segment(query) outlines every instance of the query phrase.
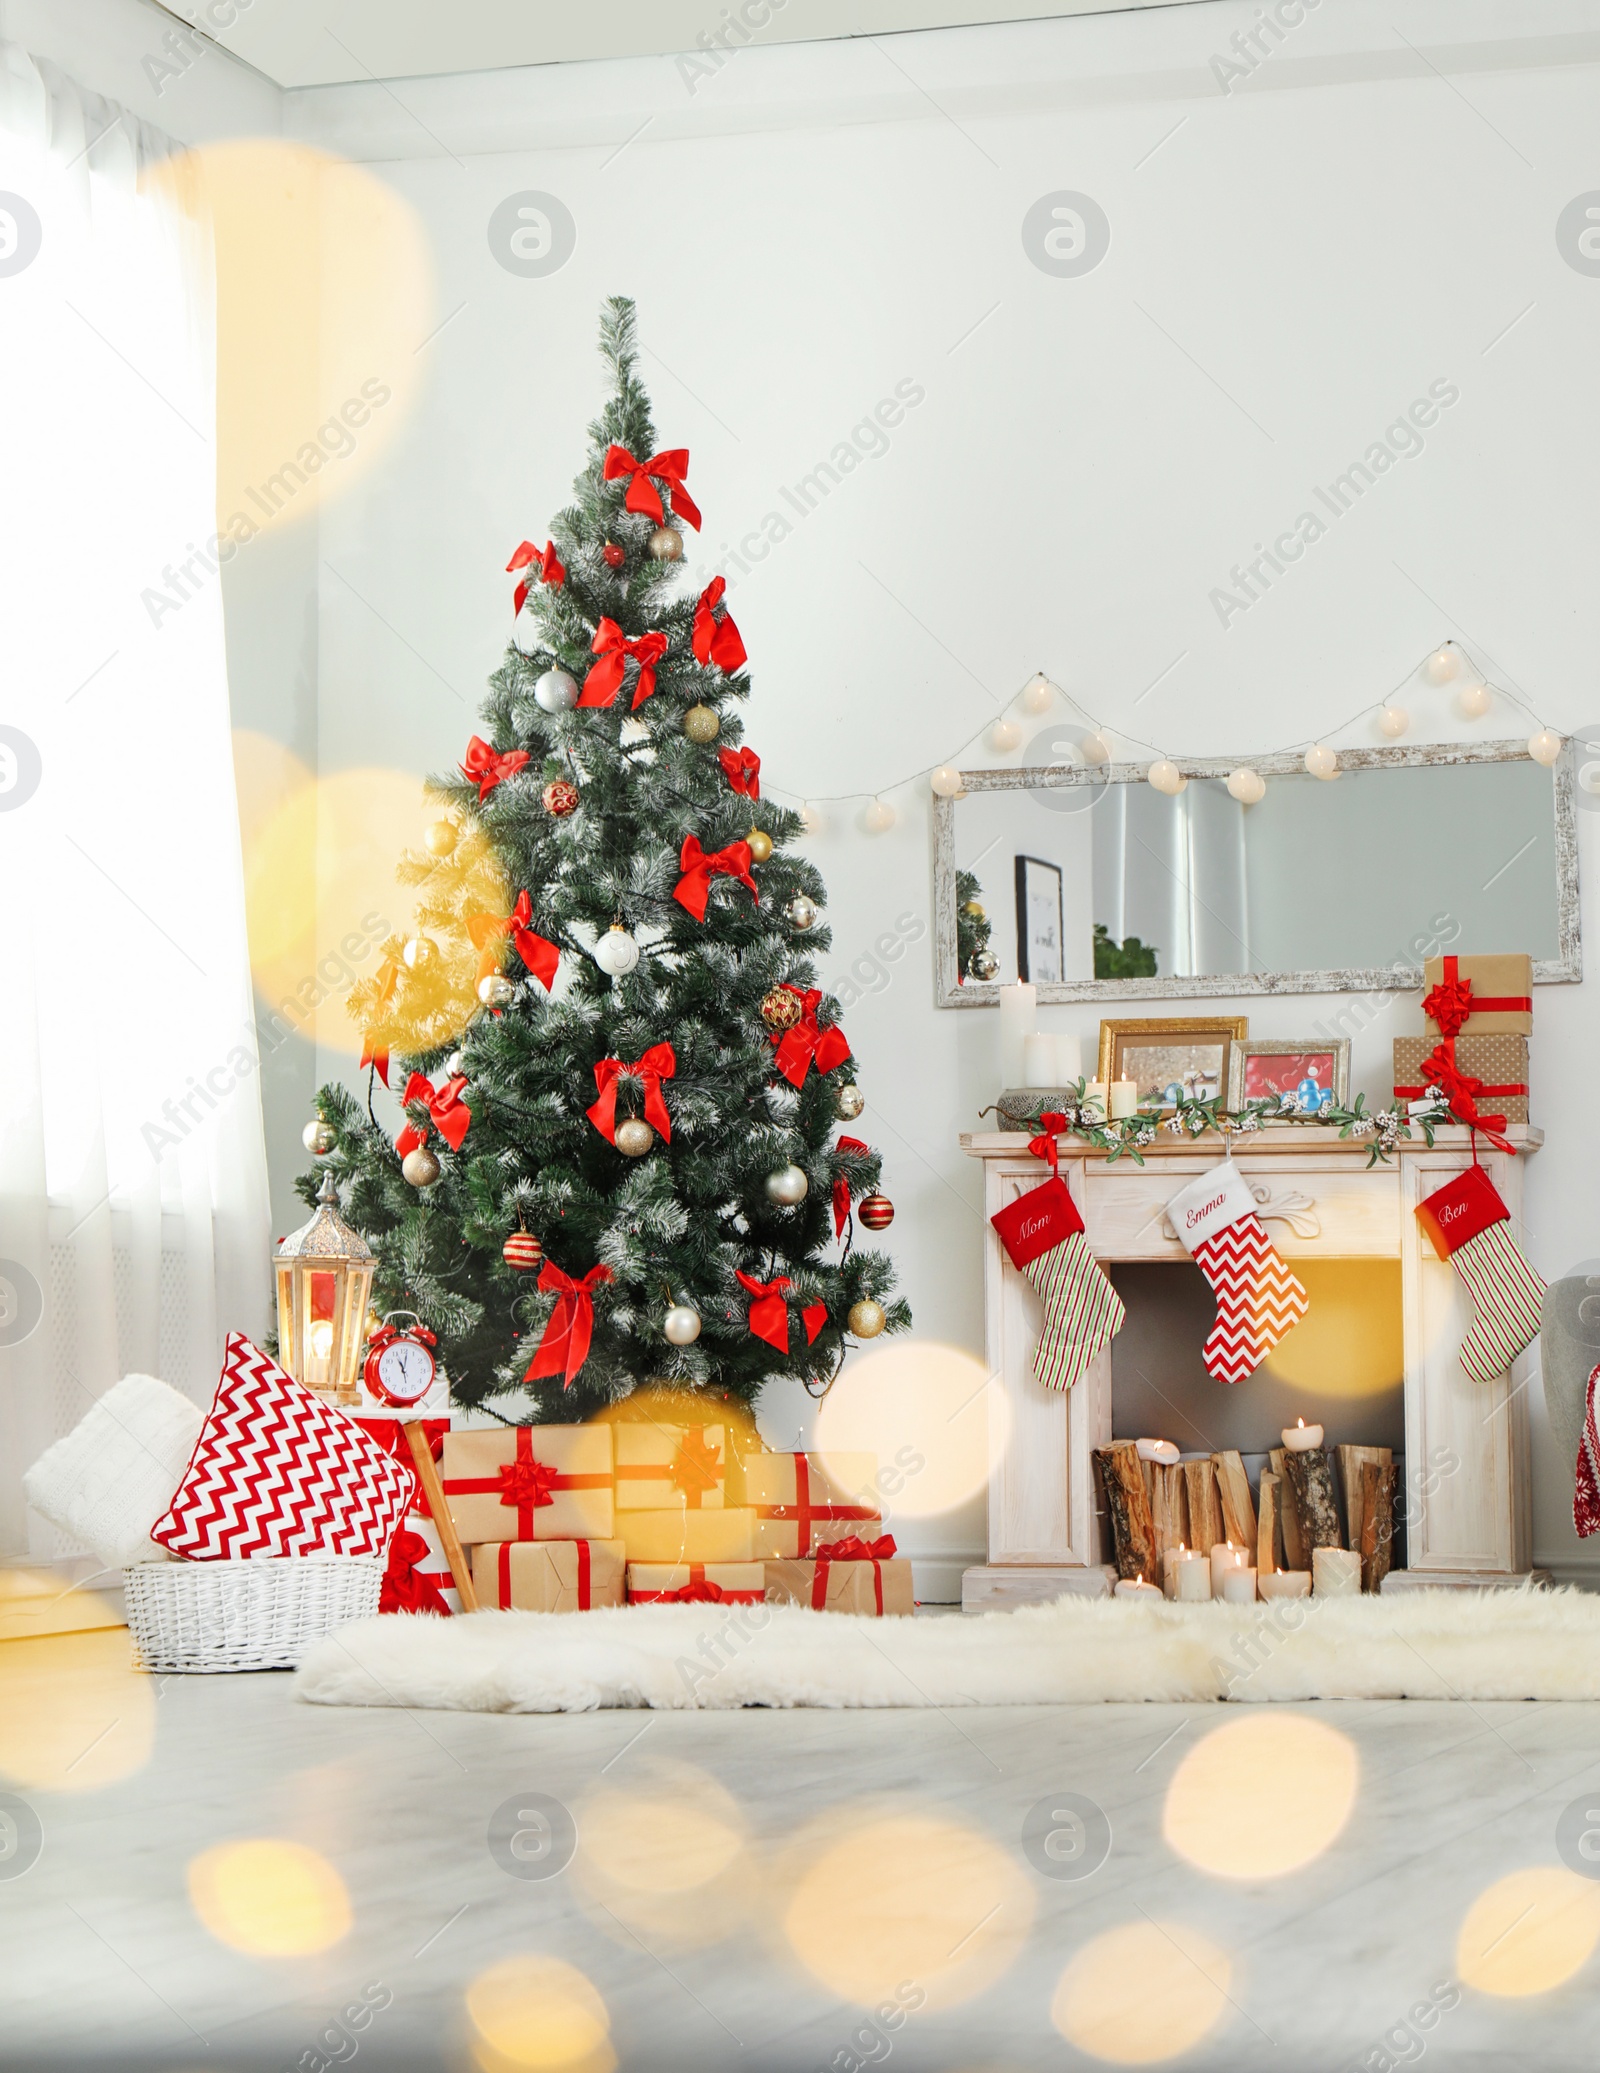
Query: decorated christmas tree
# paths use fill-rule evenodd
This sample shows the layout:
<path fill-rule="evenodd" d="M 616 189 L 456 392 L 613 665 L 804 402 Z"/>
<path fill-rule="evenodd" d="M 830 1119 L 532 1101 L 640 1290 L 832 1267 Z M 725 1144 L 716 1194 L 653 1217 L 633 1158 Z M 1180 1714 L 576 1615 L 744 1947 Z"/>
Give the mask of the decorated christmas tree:
<path fill-rule="evenodd" d="M 767 1378 L 792 1375 L 818 1393 L 837 1372 L 850 1343 L 910 1324 L 885 1255 L 854 1248 L 854 1219 L 880 1230 L 894 1213 L 878 1189 L 880 1156 L 858 1137 L 837 1134 L 863 1107 L 836 1002 L 818 992 L 813 957 L 829 948 L 821 876 L 795 850 L 804 821 L 762 795 L 759 757 L 745 744 L 746 653 L 717 577 L 696 595 L 679 576 L 684 524 L 699 530 L 685 449 L 660 450 L 635 362 L 633 304 L 618 297 L 604 308 L 600 346 L 613 382 L 570 506 L 514 554 L 516 631 L 457 773 L 428 783 L 446 813 L 399 872 L 418 891 L 416 932 L 385 944 L 381 970 L 351 994 L 369 1076 L 365 1105 L 337 1084 L 321 1090 L 321 1159 L 377 1257 L 374 1308 L 413 1308 L 435 1335 L 459 1403 L 527 1390 L 535 1420 L 578 1420 L 650 1383 L 751 1403 Z M 397 1134 L 379 1122 L 372 1096 L 380 1075 L 406 1109 Z M 310 1202 L 321 1173 L 299 1183 Z"/>

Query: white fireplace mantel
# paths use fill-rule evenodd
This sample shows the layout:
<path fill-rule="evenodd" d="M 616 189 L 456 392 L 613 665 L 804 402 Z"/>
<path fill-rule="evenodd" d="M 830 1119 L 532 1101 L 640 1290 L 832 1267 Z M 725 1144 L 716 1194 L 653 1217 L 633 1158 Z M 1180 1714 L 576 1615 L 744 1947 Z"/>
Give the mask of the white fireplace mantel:
<path fill-rule="evenodd" d="M 1531 1546 L 1526 1356 L 1488 1386 L 1470 1382 L 1456 1357 L 1471 1309 L 1451 1265 L 1437 1259 L 1413 1212 L 1419 1201 L 1472 1161 L 1469 1132 L 1454 1125 L 1401 1144 L 1391 1162 L 1368 1165 L 1370 1140 L 1344 1140 L 1315 1126 L 1288 1124 L 1235 1140 L 1235 1161 L 1251 1185 L 1272 1241 L 1287 1258 L 1396 1257 L 1401 1265 L 1409 1567 L 1388 1577 L 1386 1590 L 1424 1584 L 1507 1584 L 1529 1574 Z M 1112 1367 L 1108 1349 L 1068 1393 L 1046 1390 L 1032 1378 L 1040 1315 L 1036 1296 L 986 1225 L 985 1299 L 988 1361 L 1009 1415 L 991 1433 L 988 1564 L 965 1573 L 962 1603 L 975 1608 L 1047 1599 L 1069 1590 L 1102 1592 L 1109 1586 L 1090 1453 L 1112 1438 Z M 1087 1244 L 1105 1262 L 1187 1260 L 1166 1219 L 1164 1206 L 1183 1185 L 1223 1156 L 1219 1139 L 1180 1140 L 1163 1132 L 1138 1166 L 1127 1154 L 1113 1163 L 1071 1136 L 1059 1139 L 1060 1170 L 1085 1221 Z M 1039 1182 L 1046 1172 L 1022 1133 L 964 1134 L 961 1148 L 984 1165 L 986 1219 Z M 1479 1139 L 1479 1156 L 1520 1228 L 1522 1160 L 1543 1142 L 1538 1129 L 1513 1125 L 1506 1133 L 1518 1156 L 1495 1152 Z M 1425 1465 L 1445 1458 L 1460 1465 L 1431 1478 Z"/>

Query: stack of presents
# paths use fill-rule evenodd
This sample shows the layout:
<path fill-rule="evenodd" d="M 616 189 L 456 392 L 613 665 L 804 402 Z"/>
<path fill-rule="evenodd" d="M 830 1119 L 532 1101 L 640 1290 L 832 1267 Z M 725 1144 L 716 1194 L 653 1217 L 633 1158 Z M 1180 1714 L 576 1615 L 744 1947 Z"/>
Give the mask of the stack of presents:
<path fill-rule="evenodd" d="M 1440 1088 L 1454 1118 L 1494 1137 L 1509 1125 L 1528 1122 L 1529 1042 L 1532 1030 L 1532 959 L 1519 953 L 1434 957 L 1425 963 L 1423 1008 L 1429 1034 L 1394 1038 L 1393 1091 L 1397 1100 L 1421 1109 L 1431 1088 Z"/>

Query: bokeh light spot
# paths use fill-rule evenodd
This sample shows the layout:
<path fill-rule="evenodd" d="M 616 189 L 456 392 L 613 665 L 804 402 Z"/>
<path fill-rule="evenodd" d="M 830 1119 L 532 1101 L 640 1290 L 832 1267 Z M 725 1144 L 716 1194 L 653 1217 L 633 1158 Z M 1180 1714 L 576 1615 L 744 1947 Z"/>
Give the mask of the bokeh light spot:
<path fill-rule="evenodd" d="M 1474 1901 L 1462 1924 L 1457 1943 L 1456 1970 L 1463 1983 L 1491 1995 L 1518 1998 L 1547 1992 L 1570 1978 L 1586 1962 L 1600 1939 L 1600 1885 L 1558 1865 L 1524 1867 L 1496 1881 Z"/>
<path fill-rule="evenodd" d="M 1215 2026 L 1227 2005 L 1232 1966 L 1223 1952 L 1187 1925 L 1169 1921 L 1140 1921 L 1103 1932 L 1079 1951 L 1064 1970 L 1052 2001 L 1051 2018 L 1058 2032 L 1079 2050 L 1104 2062 L 1128 2065 L 1149 2065 L 1178 2056 L 1200 2042 Z"/>
<path fill-rule="evenodd" d="M 1347 1822 L 1359 1789 L 1359 1759 L 1354 1744 L 1344 1734 L 1308 1716 L 1261 1711 L 1214 1729 L 1183 1759 L 1168 1788 L 1162 1828 L 1169 1846 L 1195 1866 L 1218 1876 L 1242 1880 L 1278 1878 L 1312 1861 L 1330 1846 Z M 1260 1819 L 1264 1804 L 1272 1809 L 1271 1820 Z"/>
<path fill-rule="evenodd" d="M 267 1957 L 301 1956 L 327 1949 L 349 1933 L 351 1915 L 346 1889 L 337 1871 L 316 1851 L 292 1841 L 260 1837 L 216 1846 L 193 1858 L 188 1871 L 189 1897 L 203 1925 L 220 1943 L 251 1955 Z"/>
<path fill-rule="evenodd" d="M 998 1383 L 989 1380 L 986 1364 L 962 1349 L 931 1340 L 899 1341 L 849 1359 L 818 1410 L 814 1445 L 824 1454 L 876 1453 L 887 1508 L 897 1517 L 920 1518 L 947 1512 L 987 1488 L 992 1447 L 997 1459 L 1009 1436 L 1008 1404 Z"/>
<path fill-rule="evenodd" d="M 155 1681 L 131 1666 L 127 1631 L 120 1626 L 85 1632 L 0 1642 L 0 1779 L 22 1787 L 65 1792 L 90 1792 L 137 1772 L 149 1759 L 155 1738 Z"/>
<path fill-rule="evenodd" d="M 475 2031 L 474 2054 L 485 2073 L 508 2073 L 511 2068 L 543 2069 L 543 2073 L 607 2073 L 617 2063 L 609 2041 L 609 2017 L 599 1993 L 582 1972 L 558 1959 L 540 1954 L 525 1954 L 501 1960 L 476 1977 L 466 1990 L 466 2006 Z"/>
<path fill-rule="evenodd" d="M 640 1937 L 651 1947 L 701 1947 L 740 1933 L 760 1903 L 743 1815 L 736 1801 L 716 1782 L 688 1765 L 660 1763 L 648 1767 L 644 1782 L 599 1790 L 576 1809 L 581 1848 L 574 1863 L 579 1890 L 601 1927 L 633 1948 Z M 706 1607 L 708 1637 L 724 1622 L 726 1608 Z"/>

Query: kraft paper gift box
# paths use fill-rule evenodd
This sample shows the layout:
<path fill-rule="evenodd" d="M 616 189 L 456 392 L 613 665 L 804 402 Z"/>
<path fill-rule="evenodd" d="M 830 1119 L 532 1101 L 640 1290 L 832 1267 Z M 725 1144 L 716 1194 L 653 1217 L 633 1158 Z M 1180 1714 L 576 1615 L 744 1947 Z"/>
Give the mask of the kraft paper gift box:
<path fill-rule="evenodd" d="M 1522 954 L 1440 956 L 1425 961 L 1423 1009 L 1432 1029 L 1443 1028 L 1428 1002 L 1434 988 L 1454 982 L 1471 982 L 1466 1018 L 1455 1033 L 1474 1037 L 1493 1034 L 1532 1035 L 1532 958 Z"/>
<path fill-rule="evenodd" d="M 728 1462 L 726 1431 L 722 1425 L 686 1426 L 645 1421 L 616 1423 L 613 1427 L 615 1503 L 620 1509 L 724 1509 Z"/>
<path fill-rule="evenodd" d="M 1526 1036 L 1511 1034 L 1472 1035 L 1464 1033 L 1453 1040 L 1456 1071 L 1465 1078 L 1475 1078 L 1485 1083 L 1472 1097 L 1481 1116 L 1503 1115 L 1508 1123 L 1525 1123 L 1529 1120 L 1528 1099 L 1529 1042 Z M 1427 1062 L 1446 1040 L 1431 1036 L 1394 1038 L 1394 1095 L 1400 1101 L 1421 1099 L 1427 1084 L 1438 1084 L 1435 1076 L 1426 1070 Z"/>
<path fill-rule="evenodd" d="M 915 1612 L 911 1561 L 893 1556 L 893 1537 L 882 1536 L 869 1544 L 889 1551 L 872 1559 L 820 1556 L 813 1559 L 769 1561 L 764 1564 L 768 1598 L 776 1602 L 792 1602 L 821 1611 L 872 1616 L 909 1616 Z"/>
<path fill-rule="evenodd" d="M 442 1487 L 458 1534 L 465 1545 L 512 1540 L 610 1540 L 614 1531 L 611 1426 L 601 1423 L 582 1426 L 538 1426 L 448 1432 L 443 1440 Z"/>
<path fill-rule="evenodd" d="M 763 1565 L 757 1562 L 721 1562 L 669 1564 L 629 1562 L 627 1570 L 627 1600 L 630 1605 L 665 1601 L 759 1603 L 766 1597 Z"/>
<path fill-rule="evenodd" d="M 629 1562 L 673 1564 L 715 1562 L 745 1563 L 753 1559 L 753 1516 L 746 1507 L 728 1507 L 717 1510 L 678 1508 L 640 1511 L 620 1509 L 615 1513 L 615 1536 L 625 1544 Z"/>
<path fill-rule="evenodd" d="M 625 1548 L 619 1540 L 576 1539 L 476 1544 L 472 1556 L 474 1588 L 480 1607 L 559 1613 L 620 1606 L 624 1603 Z"/>
<path fill-rule="evenodd" d="M 736 1498 L 755 1513 L 754 1553 L 758 1559 L 805 1558 L 822 1539 L 835 1539 L 854 1531 L 872 1539 L 881 1529 L 880 1506 L 876 1485 L 877 1457 L 869 1453 L 828 1454 L 792 1452 L 766 1452 L 747 1455 L 735 1464 L 729 1478 Z"/>

